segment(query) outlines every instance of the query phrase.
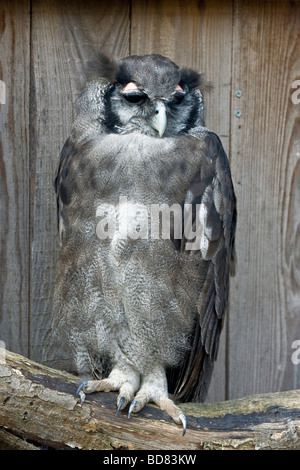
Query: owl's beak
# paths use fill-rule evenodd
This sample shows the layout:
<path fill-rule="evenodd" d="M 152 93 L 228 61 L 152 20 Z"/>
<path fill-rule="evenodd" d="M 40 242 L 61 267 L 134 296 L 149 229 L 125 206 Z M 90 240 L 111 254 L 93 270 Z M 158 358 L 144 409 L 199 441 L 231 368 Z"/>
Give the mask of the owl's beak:
<path fill-rule="evenodd" d="M 167 117 L 165 104 L 161 101 L 157 101 L 155 108 L 155 113 L 153 117 L 151 118 L 150 122 L 153 128 L 157 130 L 159 134 L 160 137 L 162 137 L 165 131 L 167 123 Z"/>

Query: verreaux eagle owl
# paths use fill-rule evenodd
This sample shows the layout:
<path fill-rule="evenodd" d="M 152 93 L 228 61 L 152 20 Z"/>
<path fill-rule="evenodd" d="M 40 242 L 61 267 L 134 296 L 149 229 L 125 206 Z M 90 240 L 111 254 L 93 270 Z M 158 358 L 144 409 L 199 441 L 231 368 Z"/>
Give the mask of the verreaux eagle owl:
<path fill-rule="evenodd" d="M 206 83 L 198 72 L 180 66 L 160 55 L 130 56 L 121 60 L 114 60 L 100 53 L 89 63 L 89 80 L 78 101 L 76 118 L 71 133 L 62 150 L 55 180 L 61 245 L 54 298 L 53 330 L 71 350 L 76 369 L 83 381 L 77 393 L 84 401 L 85 394 L 97 391 L 118 391 L 117 406 L 118 411 L 129 405 L 129 414 L 141 410 L 148 401 L 155 403 L 186 429 L 186 418 L 175 401 L 200 401 L 205 399 L 218 349 L 219 338 L 228 301 L 229 279 L 234 262 L 234 241 L 236 221 L 236 202 L 228 160 L 219 138 L 204 126 L 203 92 Z"/>

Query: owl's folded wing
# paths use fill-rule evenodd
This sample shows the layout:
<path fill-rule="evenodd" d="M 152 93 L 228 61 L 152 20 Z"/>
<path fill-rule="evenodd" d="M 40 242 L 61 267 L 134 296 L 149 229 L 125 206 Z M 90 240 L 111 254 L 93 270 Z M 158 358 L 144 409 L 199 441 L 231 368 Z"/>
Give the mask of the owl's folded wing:
<path fill-rule="evenodd" d="M 202 149 L 201 167 L 189 189 L 186 199 L 193 204 L 193 232 L 198 231 L 199 238 L 197 250 L 190 250 L 190 256 L 199 256 L 199 275 L 204 281 L 198 300 L 198 315 L 192 339 L 192 345 L 180 367 L 168 373 L 171 390 L 177 398 L 185 401 L 204 401 L 209 384 L 214 362 L 217 356 L 220 334 L 228 301 L 229 283 L 229 278 L 233 271 L 235 262 L 234 257 L 234 242 L 236 219 L 236 202 L 228 160 L 219 138 L 213 133 L 209 133 L 205 138 L 205 145 Z M 193 245 L 186 239 L 182 239 L 181 250 L 185 251 Z"/>
<path fill-rule="evenodd" d="M 68 224 L 67 207 L 70 203 L 73 191 L 73 176 L 72 163 L 76 157 L 77 153 L 75 147 L 70 138 L 65 143 L 61 152 L 59 162 L 54 181 L 54 187 L 57 199 L 57 208 L 58 228 L 61 241 L 65 232 L 65 228 Z"/>

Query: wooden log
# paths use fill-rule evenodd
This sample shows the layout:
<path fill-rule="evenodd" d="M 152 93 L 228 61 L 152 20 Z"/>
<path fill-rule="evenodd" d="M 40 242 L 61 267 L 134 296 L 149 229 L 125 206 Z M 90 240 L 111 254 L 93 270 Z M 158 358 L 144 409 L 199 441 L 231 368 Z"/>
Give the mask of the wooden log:
<path fill-rule="evenodd" d="M 162 411 L 151 405 L 147 405 L 142 411 L 128 419 L 125 410 L 116 415 L 116 393 L 97 393 L 87 396 L 85 404 L 79 405 L 74 397 L 79 378 L 65 372 L 55 370 L 34 362 L 25 357 L 3 350 L 0 356 L 0 449 L 68 449 L 99 450 L 173 450 L 250 449 L 300 449 L 300 397 L 299 390 L 251 396 L 244 398 L 225 402 L 202 404 L 181 404 L 188 420 L 188 429 L 184 437 L 180 428 Z"/>

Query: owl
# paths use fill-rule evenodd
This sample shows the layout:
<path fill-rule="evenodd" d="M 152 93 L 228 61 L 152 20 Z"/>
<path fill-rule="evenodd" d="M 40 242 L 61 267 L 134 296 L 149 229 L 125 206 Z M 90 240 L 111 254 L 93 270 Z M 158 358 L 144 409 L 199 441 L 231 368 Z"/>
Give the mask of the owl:
<path fill-rule="evenodd" d="M 236 201 L 228 160 L 218 136 L 205 127 L 203 94 L 207 87 L 202 75 L 191 69 L 178 66 L 171 60 L 158 54 L 135 56 L 115 60 L 100 53 L 88 65 L 88 82 L 78 100 L 76 117 L 69 137 L 62 150 L 55 179 L 57 202 L 60 251 L 55 287 L 53 315 L 53 331 L 71 353 L 76 371 L 82 382 L 77 391 L 77 398 L 83 402 L 86 394 L 103 391 L 117 391 L 117 412 L 128 407 L 128 416 L 140 410 L 149 402 L 153 402 L 186 431 L 187 421 L 179 402 L 204 400 L 209 386 L 228 300 L 229 280 L 234 268 L 234 241 L 236 221 Z"/>

